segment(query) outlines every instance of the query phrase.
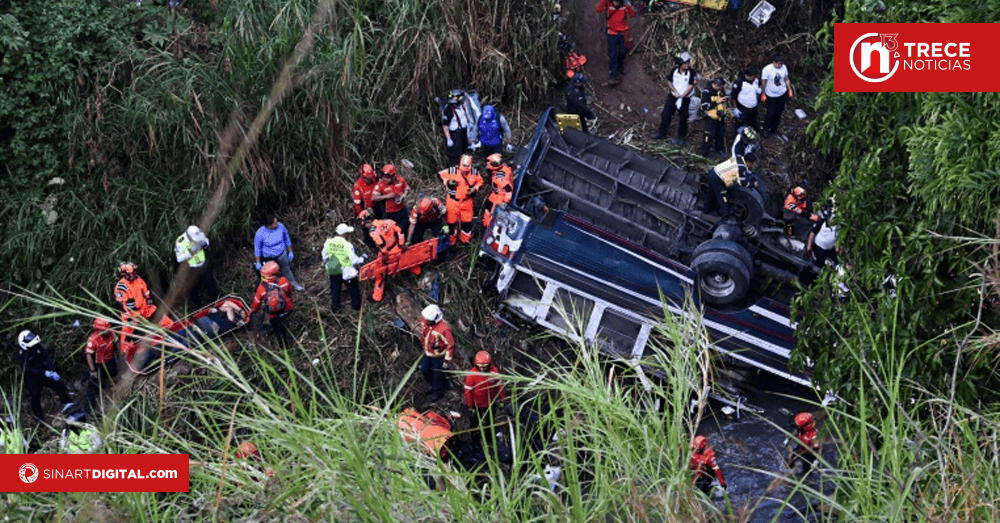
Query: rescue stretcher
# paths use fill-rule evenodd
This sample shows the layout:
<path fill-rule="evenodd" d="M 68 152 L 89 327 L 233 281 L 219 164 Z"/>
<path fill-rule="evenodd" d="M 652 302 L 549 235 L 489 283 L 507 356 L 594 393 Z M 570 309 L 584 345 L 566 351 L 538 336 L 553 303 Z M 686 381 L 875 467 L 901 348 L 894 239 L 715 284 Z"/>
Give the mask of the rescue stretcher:
<path fill-rule="evenodd" d="M 126 362 L 131 370 L 138 375 L 146 375 L 158 370 L 160 354 L 164 355 L 166 364 L 173 363 L 181 349 L 177 346 L 189 348 L 200 345 L 241 328 L 250 322 L 251 309 L 239 295 L 231 294 L 216 301 L 171 324 L 168 328 L 172 333 L 169 343 L 163 343 L 163 339 L 158 336 L 151 337 L 153 341 L 143 355 L 142 363 L 134 361 L 141 351 L 137 350 L 123 350 Z M 235 306 L 234 321 L 230 321 L 222 309 L 227 303 Z"/>
<path fill-rule="evenodd" d="M 388 255 L 379 255 L 372 261 L 362 266 L 359 272 L 359 280 L 364 281 L 374 279 L 377 275 L 392 276 L 402 271 L 421 266 L 443 256 L 455 241 L 455 235 L 441 235 L 410 246 L 401 252 Z"/>

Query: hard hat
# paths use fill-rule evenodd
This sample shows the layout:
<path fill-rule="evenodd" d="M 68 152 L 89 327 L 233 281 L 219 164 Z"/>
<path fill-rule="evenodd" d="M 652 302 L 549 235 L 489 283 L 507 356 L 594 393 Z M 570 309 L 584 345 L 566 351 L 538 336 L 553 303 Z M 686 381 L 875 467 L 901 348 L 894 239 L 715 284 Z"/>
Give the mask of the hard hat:
<path fill-rule="evenodd" d="M 474 364 L 478 367 L 488 367 L 491 363 L 491 356 L 487 351 L 483 350 L 477 353 L 474 358 Z"/>
<path fill-rule="evenodd" d="M 260 273 L 263 279 L 272 279 L 276 277 L 280 272 L 280 268 L 278 264 L 274 261 L 269 261 L 263 265 L 260 271 Z"/>
<path fill-rule="evenodd" d="M 41 341 L 39 336 L 29 330 L 24 330 L 19 334 L 18 339 L 18 343 L 22 350 L 27 350 L 32 347 L 36 345 Z"/>
<path fill-rule="evenodd" d="M 124 277 L 124 276 L 129 275 L 135 275 L 137 267 L 134 263 L 130 262 L 122 262 L 119 267 L 120 275 Z"/>
<path fill-rule="evenodd" d="M 795 416 L 795 423 L 798 427 L 803 428 L 810 426 L 814 424 L 814 418 L 812 414 L 808 412 L 801 412 Z"/>
<path fill-rule="evenodd" d="M 104 331 L 110 329 L 111 327 L 110 323 L 106 320 L 102 318 L 95 318 L 93 324 L 93 328 L 97 331 Z"/>
<path fill-rule="evenodd" d="M 443 314 L 439 306 L 435 304 L 431 304 L 424 308 L 421 313 L 422 317 L 429 322 L 435 323 L 441 320 L 443 316 Z"/>
<path fill-rule="evenodd" d="M 239 459 L 244 459 L 249 458 L 258 454 L 258 450 L 254 443 L 249 441 L 246 441 L 240 445 L 234 456 Z"/>
<path fill-rule="evenodd" d="M 198 243 L 204 242 L 206 238 L 205 235 L 198 226 L 192 225 L 187 228 L 186 232 L 186 236 L 193 242 Z"/>
<path fill-rule="evenodd" d="M 382 169 L 383 176 L 387 177 L 391 177 L 397 175 L 397 171 L 393 164 L 385 164 Z"/>
<path fill-rule="evenodd" d="M 448 102 L 454 104 L 460 103 L 463 101 L 465 93 L 459 89 L 454 89 L 449 92 L 448 98 Z"/>
<path fill-rule="evenodd" d="M 495 153 L 490 155 L 487 159 L 488 165 L 491 169 L 495 169 L 499 168 L 503 165 L 502 154 L 498 153 Z"/>
<path fill-rule="evenodd" d="M 336 226 L 335 231 L 337 235 L 342 236 L 349 233 L 354 231 L 354 228 L 346 224 L 342 223 Z"/>
<path fill-rule="evenodd" d="M 465 154 L 461 156 L 459 165 L 460 169 L 468 171 L 472 169 L 473 159 L 471 155 Z"/>
<path fill-rule="evenodd" d="M 418 212 L 421 214 L 426 214 L 430 212 L 433 208 L 433 204 L 430 198 L 423 198 L 418 205 Z"/>
<path fill-rule="evenodd" d="M 748 126 L 743 126 L 741 133 L 744 138 L 748 140 L 753 141 L 757 140 L 757 133 L 752 127 Z"/>
<path fill-rule="evenodd" d="M 792 191 L 792 195 L 797 199 L 803 199 L 806 195 L 806 191 L 804 188 L 800 187 L 795 187 Z"/>
<path fill-rule="evenodd" d="M 705 449 L 708 445 L 708 439 L 703 435 L 699 435 L 694 438 L 692 445 L 692 449 L 700 451 Z"/>
<path fill-rule="evenodd" d="M 375 178 L 376 174 L 371 164 L 366 163 L 361 166 L 359 170 L 359 175 L 367 181 L 371 182 L 371 180 Z"/>

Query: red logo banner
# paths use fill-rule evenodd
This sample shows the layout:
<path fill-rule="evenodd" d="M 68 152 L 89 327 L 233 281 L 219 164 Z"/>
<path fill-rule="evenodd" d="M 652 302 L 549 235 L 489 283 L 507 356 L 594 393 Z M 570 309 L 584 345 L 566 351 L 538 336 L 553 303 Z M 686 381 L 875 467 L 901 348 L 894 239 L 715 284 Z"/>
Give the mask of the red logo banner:
<path fill-rule="evenodd" d="M 187 454 L 134 455 L 125 454 L 0 454 L 0 491 L 9 492 L 189 492 L 189 462 Z"/>
<path fill-rule="evenodd" d="M 834 30 L 834 86 L 836 92 L 1000 92 L 1000 84 L 996 81 L 1000 75 L 996 67 L 992 40 L 1000 26 L 996 24 L 909 24 L 897 23 L 875 24 L 858 24 L 836 23 Z"/>

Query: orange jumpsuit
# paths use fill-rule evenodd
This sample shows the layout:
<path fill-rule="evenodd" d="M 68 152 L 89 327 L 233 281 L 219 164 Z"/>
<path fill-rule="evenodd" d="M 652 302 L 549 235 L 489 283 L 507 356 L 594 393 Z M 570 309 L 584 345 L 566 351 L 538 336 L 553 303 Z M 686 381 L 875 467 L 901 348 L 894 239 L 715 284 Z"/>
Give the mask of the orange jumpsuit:
<path fill-rule="evenodd" d="M 469 243 L 472 238 L 472 221 L 474 216 L 473 203 L 474 194 L 483 186 L 483 181 L 476 168 L 467 169 L 463 170 L 457 167 L 451 167 L 438 173 L 447 190 L 447 199 L 446 203 L 447 211 L 447 222 L 459 236 L 459 240 L 463 243 Z"/>
<path fill-rule="evenodd" d="M 495 169 L 489 167 L 492 190 L 488 198 L 488 205 L 484 211 L 483 220 L 483 226 L 488 227 L 494 210 L 499 205 L 505 204 L 510 202 L 512 198 L 514 187 L 514 177 L 511 169 L 508 165 L 504 164 Z"/>
<path fill-rule="evenodd" d="M 381 301 L 384 294 L 386 273 L 394 264 L 398 264 L 400 256 L 402 255 L 405 243 L 405 238 L 399 226 L 392 220 L 374 220 L 373 225 L 376 229 L 369 234 L 379 250 L 379 256 L 387 271 L 376 274 L 372 298 L 376 302 Z M 408 269 L 412 273 L 418 275 L 422 272 L 418 266 Z"/>
<path fill-rule="evenodd" d="M 134 357 L 140 348 L 140 343 L 143 338 L 135 335 L 135 329 L 133 326 L 141 320 L 131 312 L 127 311 L 122 313 L 121 317 L 123 324 L 120 336 L 120 347 L 130 366 Z M 161 328 L 169 329 L 174 322 L 168 317 L 165 314 L 158 323 Z M 162 338 L 158 335 L 154 335 L 149 338 L 151 345 L 155 345 L 161 342 Z"/>
<path fill-rule="evenodd" d="M 125 312 L 130 311 L 127 303 L 130 299 L 134 301 L 137 311 L 146 319 L 150 318 L 156 310 L 156 306 L 152 304 L 151 296 L 146 283 L 142 278 L 137 276 L 133 281 L 123 277 L 119 280 L 115 286 L 114 292 L 116 301 L 120 304 Z"/>

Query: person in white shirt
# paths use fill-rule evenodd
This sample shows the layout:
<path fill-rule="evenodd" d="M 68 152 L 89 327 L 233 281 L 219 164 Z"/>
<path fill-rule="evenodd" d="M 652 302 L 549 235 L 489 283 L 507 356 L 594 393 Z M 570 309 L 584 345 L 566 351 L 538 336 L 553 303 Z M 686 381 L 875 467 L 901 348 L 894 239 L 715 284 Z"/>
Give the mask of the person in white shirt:
<path fill-rule="evenodd" d="M 470 150 L 468 136 L 468 128 L 475 124 L 465 105 L 465 92 L 456 89 L 450 91 L 445 105 L 441 109 L 441 119 L 442 127 L 446 140 L 446 150 L 449 161 L 449 166 L 454 166 L 458 164 L 459 158 Z"/>
<path fill-rule="evenodd" d="M 662 139 L 669 136 L 669 129 L 672 118 L 675 112 L 679 112 L 678 137 L 670 141 L 676 145 L 682 145 L 686 136 L 690 101 L 694 90 L 697 84 L 697 73 L 690 66 L 691 55 L 685 51 L 677 61 L 678 65 L 671 71 L 670 78 L 667 83 L 668 87 L 668 95 L 661 113 L 661 120 L 658 131 L 651 136 L 652 139 Z"/>
<path fill-rule="evenodd" d="M 772 63 L 764 67 L 762 74 L 762 89 L 761 100 L 766 103 L 767 112 L 762 131 L 765 137 L 777 131 L 786 101 L 794 96 L 794 90 L 781 54 L 775 54 L 772 58 Z"/>
<path fill-rule="evenodd" d="M 736 125 L 734 125 L 734 130 L 744 126 L 748 126 L 756 130 L 758 129 L 758 101 L 762 91 L 756 68 L 751 67 L 742 73 L 733 85 L 730 94 L 730 98 L 735 104 Z"/>

